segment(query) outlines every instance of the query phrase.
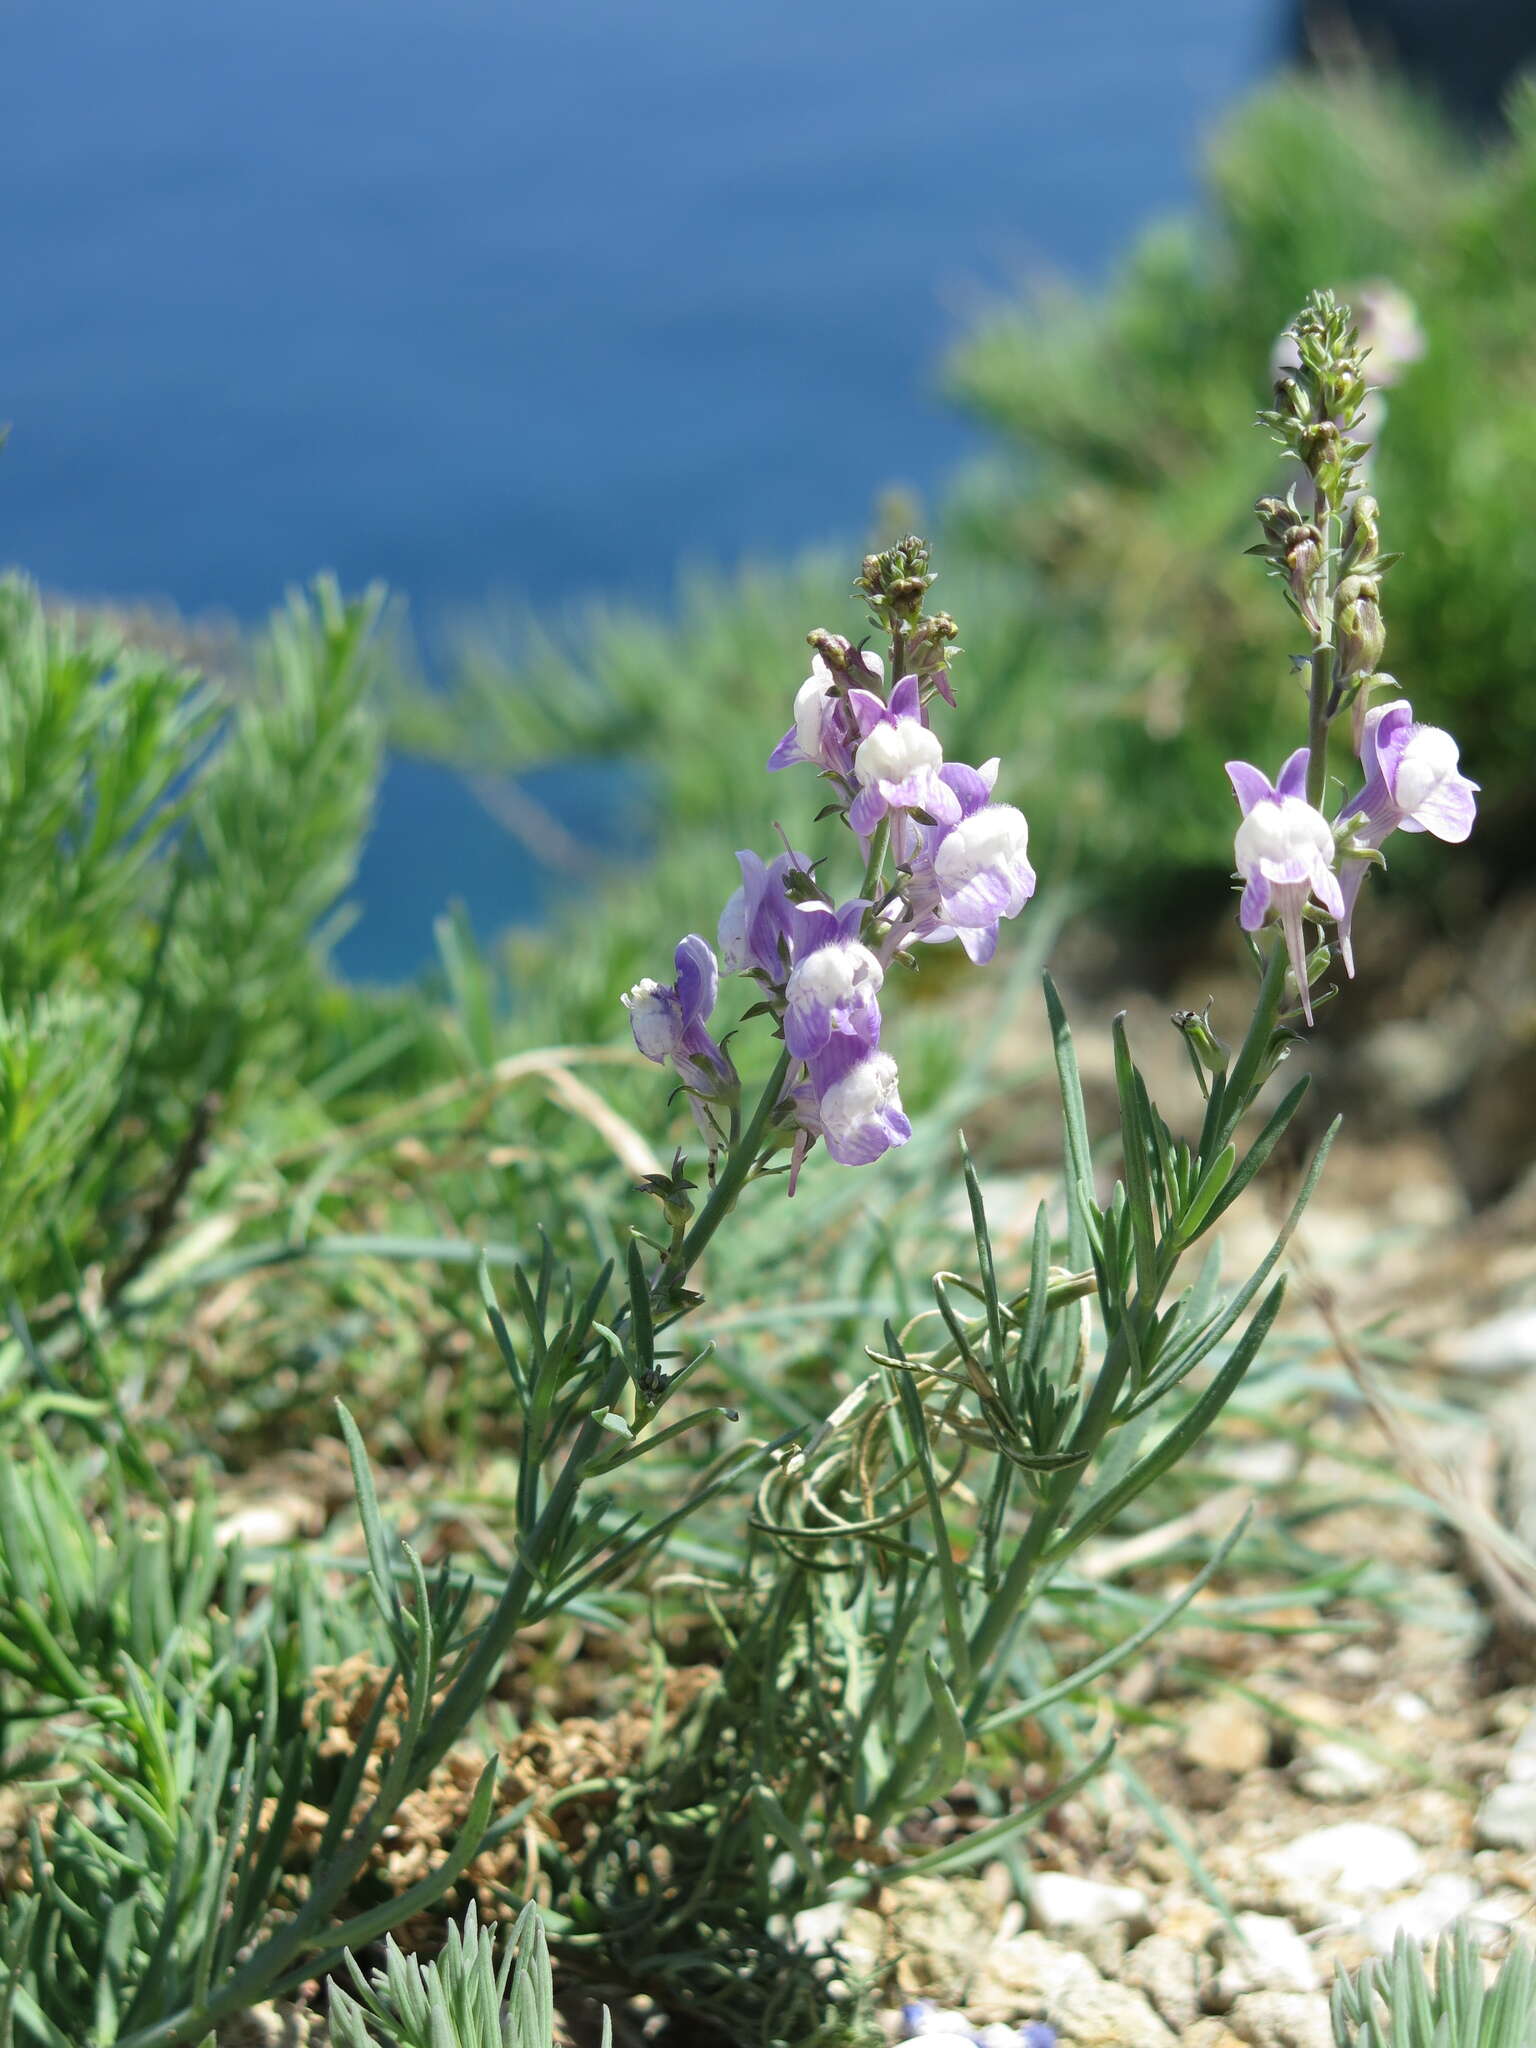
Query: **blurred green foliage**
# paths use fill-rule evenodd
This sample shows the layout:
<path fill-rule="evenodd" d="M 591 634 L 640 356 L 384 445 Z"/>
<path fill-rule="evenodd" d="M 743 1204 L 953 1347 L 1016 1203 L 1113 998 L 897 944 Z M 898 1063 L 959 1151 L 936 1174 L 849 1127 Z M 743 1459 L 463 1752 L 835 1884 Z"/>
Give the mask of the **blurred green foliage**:
<path fill-rule="evenodd" d="M 327 584 L 277 617 L 238 680 L 216 688 L 176 663 L 49 611 L 30 584 L 13 577 L 0 584 L 0 1197 L 0 1279 L 32 1304 L 94 1262 L 105 1262 L 107 1290 L 122 1286 L 164 1236 L 222 1118 L 288 1089 L 303 1071 L 326 998 L 325 923 L 350 882 L 371 806 L 379 756 L 379 723 L 368 694 L 377 672 L 370 645 L 376 602 L 347 603 Z"/>

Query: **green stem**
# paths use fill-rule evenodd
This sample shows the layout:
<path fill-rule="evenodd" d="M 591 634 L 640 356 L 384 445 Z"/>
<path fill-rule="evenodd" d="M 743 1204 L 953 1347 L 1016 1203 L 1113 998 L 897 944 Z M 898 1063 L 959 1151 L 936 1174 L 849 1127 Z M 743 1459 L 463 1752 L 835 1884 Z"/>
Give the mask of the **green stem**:
<path fill-rule="evenodd" d="M 1333 537 L 1334 509 L 1318 487 L 1316 522 L 1321 539 L 1322 558 L 1317 579 L 1315 606 L 1319 622 L 1318 638 L 1312 653 L 1309 692 L 1307 801 L 1315 808 L 1321 808 L 1326 794 L 1327 748 L 1335 668 L 1334 621 L 1335 586 Z"/>
<path fill-rule="evenodd" d="M 731 1210 L 756 1164 L 765 1131 L 782 1096 L 792 1060 L 787 1049 L 780 1056 L 745 1131 L 730 1152 L 725 1165 L 697 1219 L 682 1240 L 675 1254 L 670 1254 L 663 1263 L 652 1286 L 652 1298 L 662 1307 L 695 1263 Z"/>
<path fill-rule="evenodd" d="M 872 902 L 876 900 L 890 839 L 890 823 L 888 815 L 881 819 L 872 838 L 870 853 L 860 891 L 861 897 Z"/>

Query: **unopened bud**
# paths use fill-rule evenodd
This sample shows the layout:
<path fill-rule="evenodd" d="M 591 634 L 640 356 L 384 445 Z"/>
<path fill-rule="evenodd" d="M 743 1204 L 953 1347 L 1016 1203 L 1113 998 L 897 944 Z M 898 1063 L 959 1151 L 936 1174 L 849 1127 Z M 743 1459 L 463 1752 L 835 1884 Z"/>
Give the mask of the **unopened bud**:
<path fill-rule="evenodd" d="M 1225 1075 L 1230 1059 L 1229 1050 L 1211 1029 L 1209 1021 L 1209 1002 L 1203 1011 L 1183 1010 L 1173 1014 L 1171 1022 L 1182 1034 L 1202 1067 L 1214 1075 Z"/>
<path fill-rule="evenodd" d="M 1342 450 L 1342 438 L 1337 424 L 1331 419 L 1324 418 L 1309 428 L 1302 438 L 1303 456 L 1314 476 L 1321 470 L 1339 462 Z"/>
<path fill-rule="evenodd" d="M 859 673 L 856 652 L 847 638 L 817 627 L 807 634 L 807 642 L 834 673 L 844 675 Z"/>
<path fill-rule="evenodd" d="M 1347 679 L 1372 673 L 1377 667 L 1385 644 L 1385 629 L 1379 606 L 1379 589 L 1374 578 L 1350 575 L 1339 586 L 1335 612 L 1336 638 L 1341 678 Z"/>
<path fill-rule="evenodd" d="M 910 672 L 925 677 L 947 667 L 952 644 L 958 635 L 958 626 L 950 615 L 942 612 L 921 617 L 907 642 L 906 659 Z"/>
<path fill-rule="evenodd" d="M 1351 572 L 1369 568 L 1377 561 L 1379 554 L 1379 508 L 1375 499 L 1361 492 L 1352 501 L 1346 523 L 1344 537 L 1346 567 Z"/>
<path fill-rule="evenodd" d="M 1283 538 L 1285 572 L 1287 581 L 1305 621 L 1315 633 L 1319 620 L 1313 595 L 1315 583 L 1323 562 L 1322 535 L 1315 525 L 1308 523 L 1289 527 Z"/>
<path fill-rule="evenodd" d="M 909 534 L 889 548 L 866 556 L 854 584 L 880 618 L 892 613 L 909 625 L 915 622 L 926 592 L 935 579 L 928 569 L 930 554 L 928 543 L 920 536 Z"/>

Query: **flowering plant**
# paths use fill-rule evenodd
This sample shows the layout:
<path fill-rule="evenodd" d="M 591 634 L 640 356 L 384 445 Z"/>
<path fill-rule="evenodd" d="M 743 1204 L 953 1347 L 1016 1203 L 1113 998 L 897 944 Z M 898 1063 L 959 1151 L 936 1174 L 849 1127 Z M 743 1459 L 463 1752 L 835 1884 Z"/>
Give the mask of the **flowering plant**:
<path fill-rule="evenodd" d="M 1247 762 L 1230 762 L 1228 772 L 1243 814 L 1234 851 L 1244 886 L 1240 922 L 1252 933 L 1274 918 L 1283 932 L 1292 983 L 1307 1025 L 1313 1022 L 1312 988 L 1335 949 L 1348 974 L 1354 974 L 1351 922 L 1369 865 L 1383 864 L 1382 845 L 1396 829 L 1461 843 L 1472 831 L 1477 785 L 1460 773 L 1458 745 L 1446 731 L 1416 721 L 1393 676 L 1380 670 L 1386 635 L 1380 607 L 1381 579 L 1398 558 L 1380 553 L 1378 505 L 1364 490 L 1368 391 L 1364 349 L 1349 313 L 1328 293 L 1318 293 L 1287 330 L 1276 356 L 1275 406 L 1260 415 L 1304 473 L 1284 499 L 1263 498 L 1256 507 L 1266 537 L 1257 547 L 1307 631 L 1309 646 L 1296 662 L 1307 678 L 1307 743 L 1288 758 L 1274 784 Z M 1359 787 L 1341 801 L 1328 802 L 1330 737 L 1347 713 Z M 1306 922 L 1313 922 L 1326 944 L 1313 953 L 1303 940 Z"/>
<path fill-rule="evenodd" d="M 824 630 L 812 633 L 812 671 L 794 697 L 794 722 L 767 758 L 769 770 L 814 766 L 830 787 L 822 818 L 837 816 L 856 840 L 863 866 L 857 893 L 840 902 L 825 889 L 812 860 L 788 847 L 768 863 L 750 849 L 737 854 L 743 879 L 719 916 L 719 950 L 726 969 L 754 982 L 758 1013 L 770 1016 L 785 1048 L 764 1134 L 791 1143 L 790 1193 L 808 1153 L 819 1140 L 840 1165 L 865 1166 L 911 1137 L 893 1057 L 881 1045 L 881 992 L 893 965 L 912 965 L 915 946 L 957 941 L 978 964 L 993 958 L 1001 920 L 1017 917 L 1035 891 L 1026 819 L 1013 805 L 992 800 L 1000 765 L 994 758 L 978 767 L 947 762 L 929 711 L 935 697 L 954 705 L 945 651 L 954 627 L 945 615 L 922 616 L 921 603 L 932 582 L 927 545 L 914 535 L 865 560 L 858 582 L 874 625 L 889 635 L 895 683 L 887 700 L 869 685 L 885 679 L 881 656 Z M 708 1142 L 730 1142 L 741 1088 L 733 1064 L 705 1030 L 718 989 L 718 962 L 696 933 L 679 942 L 675 984 L 642 981 L 624 998 L 639 1051 L 659 1063 L 670 1061 Z"/>
<path fill-rule="evenodd" d="M 1361 490 L 1363 359 L 1346 315 L 1321 297 L 1298 318 L 1268 421 L 1306 473 L 1286 498 L 1261 502 L 1262 552 L 1305 628 L 1306 736 L 1276 773 L 1234 761 L 1240 918 L 1260 973 L 1252 1014 L 1229 1049 L 1204 1013 L 1177 1016 L 1196 1084 L 1165 1113 L 1136 1065 L 1123 1018 L 1113 1024 L 1114 1129 L 1095 1142 L 1064 1007 L 1047 978 L 1045 1013 L 1061 1108 L 1062 1194 L 1040 1204 L 1017 1271 L 994 1242 L 979 1174 L 960 1148 L 970 1245 L 917 1311 L 906 1271 L 824 1409 L 780 1408 L 785 1434 L 756 1441 L 718 1404 L 669 1413 L 713 1350 L 682 1345 L 704 1255 L 755 1181 L 816 1174 L 815 1154 L 870 1172 L 913 1139 L 887 1016 L 892 987 L 945 944 L 983 966 L 1037 891 L 1026 822 L 1000 764 L 947 761 L 939 705 L 953 705 L 954 620 L 928 611 L 929 550 L 914 536 L 866 559 L 857 583 L 881 648 L 821 630 L 769 770 L 822 779 L 845 867 L 793 847 L 743 850 L 714 935 L 680 939 L 669 979 L 643 979 L 625 998 L 636 1047 L 675 1077 L 704 1153 L 645 1176 L 661 1227 L 624 1231 L 579 1274 L 555 1245 L 605 1241 L 601 1218 L 517 1247 L 368 1236 L 369 1254 L 471 1263 L 502 1369 L 514 1456 L 498 1505 L 508 1536 L 492 1577 L 394 1541 L 360 1427 L 342 1411 L 366 1563 L 352 1596 L 319 1593 L 308 1569 L 274 1576 L 216 1533 L 211 1499 L 184 1518 L 116 1399 L 85 1402 L 59 1372 L 142 1304 L 129 1284 L 171 1223 L 192 1158 L 91 1310 L 56 1229 L 69 1307 L 35 1337 L 16 1309 L 0 1375 L 33 1376 L 46 1417 L 87 1414 L 111 1519 L 93 1517 L 40 1424 L 23 1459 L 0 1461 L 0 1647 L 9 1716 L 56 1728 L 81 1770 L 0 1906 L 0 2042 L 99 2039 L 123 2048 L 199 2048 L 220 2026 L 435 1905 L 481 1850 L 528 1820 L 534 1799 L 497 1811 L 496 1760 L 469 1777 L 459 1837 L 432 1867 L 381 1902 L 371 1880 L 404 1807 L 484 1721 L 510 1658 L 561 1613 L 614 1619 L 602 1602 L 668 1555 L 646 1594 L 696 1590 L 688 1637 L 707 1646 L 688 1686 L 659 1690 L 643 1757 L 560 1790 L 562 1825 L 528 1839 L 557 1955 L 762 2048 L 861 2040 L 858 1989 L 807 1949 L 806 1910 L 858 1898 L 897 1872 L 941 1873 L 997 1854 L 1104 1761 L 1107 1745 L 1027 1800 L 993 1795 L 1023 1725 L 1048 1732 L 1206 1589 L 1241 1535 L 1233 1529 L 1170 1601 L 1118 1637 L 1078 1556 L 1199 1443 L 1252 1366 L 1282 1304 L 1276 1268 L 1327 1154 L 1323 1138 L 1269 1252 L 1237 1286 L 1184 1263 L 1271 1159 L 1308 1086 L 1264 1092 L 1345 969 L 1363 880 L 1399 831 L 1465 839 L 1476 801 L 1448 735 L 1417 722 L 1379 666 L 1384 647 L 1377 507 Z M 530 1986 L 529 2028 L 548 2031 L 542 1944 L 531 1919 L 511 1964 L 471 1935 L 432 1977 L 396 1958 L 334 2006 L 340 2037 L 484 2030 L 508 1982 Z M 361 1657 L 379 1679 L 342 1763 L 312 1714 L 316 1673 Z M 967 1775 L 987 1792 L 974 1825 L 938 1838 L 912 1823 Z M 1088 1604 L 1093 1652 L 1063 1670 L 1051 1621 Z M 326 1819 L 301 1885 L 284 1864 L 299 1807 Z M 0 1062 L 14 1108 L 40 1072 L 33 1034 Z M 719 1022 L 722 972 L 747 986 L 744 1015 L 774 1050 Z M 699 1544 L 682 1526 L 734 1492 L 745 1511 Z M 11 1115 L 14 1205 L 27 1216 L 26 1116 Z M 294 663 L 305 711 L 337 692 Z M 296 1239 L 242 1258 L 286 1264 L 305 1250 Z M 1330 746 L 1347 734 L 1355 764 L 1331 780 Z M 295 1197 L 310 1219 L 329 1163 Z M 316 649 L 348 650 L 341 620 Z"/>

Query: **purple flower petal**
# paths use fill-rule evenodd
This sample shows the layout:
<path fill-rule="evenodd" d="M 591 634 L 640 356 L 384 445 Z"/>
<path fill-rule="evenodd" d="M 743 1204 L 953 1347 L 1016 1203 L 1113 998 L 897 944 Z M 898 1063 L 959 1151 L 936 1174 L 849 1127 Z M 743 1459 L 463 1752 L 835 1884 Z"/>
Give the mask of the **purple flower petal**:
<path fill-rule="evenodd" d="M 984 771 L 958 762 L 944 764 L 937 772 L 940 779 L 954 794 L 959 804 L 961 817 L 967 816 L 982 808 L 990 801 L 992 789 L 995 783 L 996 762 L 989 764 L 994 772 L 990 781 Z"/>
<path fill-rule="evenodd" d="M 1245 762 L 1232 761 L 1225 764 L 1226 771 L 1244 816 L 1260 801 L 1273 800 L 1278 792 L 1260 770 Z"/>
<path fill-rule="evenodd" d="M 680 941 L 675 951 L 676 985 L 681 1007 L 683 1027 L 687 1030 L 707 1020 L 712 1014 L 718 996 L 718 966 L 713 951 L 700 935 L 690 934 Z"/>
<path fill-rule="evenodd" d="M 1281 769 L 1275 785 L 1275 790 L 1278 796 L 1290 796 L 1305 799 L 1310 757 L 1310 749 L 1304 746 L 1295 750 L 1287 759 Z"/>
<path fill-rule="evenodd" d="M 883 722 L 891 722 L 885 704 L 877 695 L 863 688 L 855 687 L 849 691 L 848 700 L 859 733 L 865 737 L 877 725 Z"/>
<path fill-rule="evenodd" d="M 1263 925 L 1271 900 L 1271 890 L 1268 881 L 1259 873 L 1255 872 L 1248 879 L 1242 895 L 1240 907 L 1240 926 L 1246 931 L 1255 932 Z"/>
<path fill-rule="evenodd" d="M 908 674 L 898 681 L 891 693 L 887 712 L 891 718 L 910 717 L 921 717 L 920 684 L 916 674 Z"/>
<path fill-rule="evenodd" d="M 796 728 L 791 727 L 776 745 L 768 758 L 766 766 L 769 771 L 775 771 L 804 762 L 808 759 L 799 746 Z"/>
<path fill-rule="evenodd" d="M 848 818 L 852 830 L 861 838 L 866 838 L 874 832 L 889 806 L 877 788 L 869 787 L 860 790 L 850 806 Z"/>
<path fill-rule="evenodd" d="M 1403 699 L 1369 709 L 1364 720 L 1360 751 L 1360 758 L 1368 780 L 1378 777 L 1390 785 L 1390 769 L 1401 751 L 1413 722 L 1411 705 Z"/>

